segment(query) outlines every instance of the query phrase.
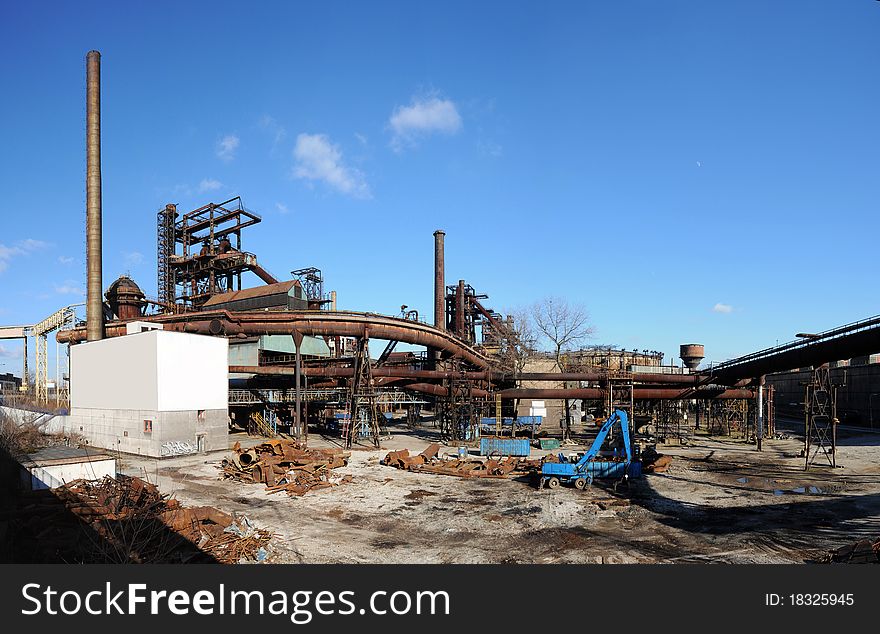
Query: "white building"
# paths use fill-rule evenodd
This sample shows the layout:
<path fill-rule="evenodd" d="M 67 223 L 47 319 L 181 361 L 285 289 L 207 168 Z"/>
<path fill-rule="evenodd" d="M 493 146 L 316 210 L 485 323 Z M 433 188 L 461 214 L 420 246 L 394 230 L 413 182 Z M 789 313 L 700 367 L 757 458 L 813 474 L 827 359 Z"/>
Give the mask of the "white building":
<path fill-rule="evenodd" d="M 71 413 L 65 426 L 71 431 L 82 434 L 92 446 L 157 457 L 226 449 L 228 429 L 228 341 L 224 338 L 151 329 L 123 336 L 73 345 L 70 351 L 70 391 Z"/>

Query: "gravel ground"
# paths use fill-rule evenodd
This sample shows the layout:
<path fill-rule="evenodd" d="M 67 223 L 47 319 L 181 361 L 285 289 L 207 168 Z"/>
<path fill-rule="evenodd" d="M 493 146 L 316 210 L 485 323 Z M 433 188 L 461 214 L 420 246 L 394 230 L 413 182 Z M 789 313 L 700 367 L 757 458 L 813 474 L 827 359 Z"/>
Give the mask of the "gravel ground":
<path fill-rule="evenodd" d="M 797 563 L 811 561 L 824 552 L 860 538 L 875 538 L 880 532 L 880 465 L 876 460 L 880 435 L 844 436 L 838 448 L 838 468 L 816 467 L 804 472 L 799 439 L 767 440 L 761 453 L 745 442 L 728 438 L 697 436 L 689 445 L 657 446 L 660 452 L 674 457 L 668 472 L 649 475 L 616 488 L 598 484 L 583 491 L 567 488 L 537 490 L 528 480 L 469 479 L 401 471 L 379 464 L 386 451 L 405 448 L 417 453 L 433 441 L 430 433 L 399 427 L 380 449 L 355 449 L 348 466 L 336 472 L 354 476 L 351 483 L 297 497 L 267 493 L 262 485 L 220 480 L 219 464 L 226 452 L 155 460 L 123 456 L 123 471 L 147 478 L 188 505 L 211 505 L 228 512 L 244 513 L 258 526 L 273 531 L 270 561 L 292 563 L 643 563 L 658 562 Z M 335 446 L 332 439 L 310 436 L 311 447 Z M 257 444 L 260 439 L 230 434 L 230 443 Z M 454 453 L 454 447 L 444 447 L 440 453 Z M 570 446 L 565 451 L 583 450 L 583 446 Z M 532 458 L 547 453 L 532 449 Z"/>

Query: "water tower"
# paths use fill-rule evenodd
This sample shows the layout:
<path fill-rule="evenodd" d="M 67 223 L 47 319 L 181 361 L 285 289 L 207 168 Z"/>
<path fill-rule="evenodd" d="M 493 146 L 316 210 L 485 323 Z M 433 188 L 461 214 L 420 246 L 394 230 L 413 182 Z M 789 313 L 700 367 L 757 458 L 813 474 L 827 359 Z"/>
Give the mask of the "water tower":
<path fill-rule="evenodd" d="M 680 344 L 680 357 L 684 364 L 690 371 L 694 371 L 697 369 L 704 357 L 704 344 Z"/>

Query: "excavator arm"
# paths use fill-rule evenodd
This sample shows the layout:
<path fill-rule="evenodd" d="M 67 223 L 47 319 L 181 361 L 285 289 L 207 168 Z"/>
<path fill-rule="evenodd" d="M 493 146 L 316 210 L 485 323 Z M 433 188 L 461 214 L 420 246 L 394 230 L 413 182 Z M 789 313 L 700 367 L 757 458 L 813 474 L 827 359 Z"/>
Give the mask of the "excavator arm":
<path fill-rule="evenodd" d="M 577 463 L 578 468 L 585 466 L 589 461 L 594 459 L 598 454 L 609 432 L 616 423 L 620 424 L 621 430 L 623 437 L 627 460 L 632 461 L 631 449 L 629 433 L 629 425 L 626 412 L 618 409 L 613 412 L 603 424 L 600 429 L 590 448 Z"/>

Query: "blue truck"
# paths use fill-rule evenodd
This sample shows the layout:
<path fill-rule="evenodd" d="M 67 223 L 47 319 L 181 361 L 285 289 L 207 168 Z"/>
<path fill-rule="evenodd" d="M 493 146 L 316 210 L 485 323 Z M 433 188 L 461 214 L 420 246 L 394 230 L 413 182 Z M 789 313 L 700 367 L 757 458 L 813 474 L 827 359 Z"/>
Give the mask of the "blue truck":
<path fill-rule="evenodd" d="M 587 484 L 591 484 L 594 478 L 625 478 L 640 475 L 640 463 L 633 461 L 628 419 L 625 411 L 617 409 L 603 424 L 589 450 L 578 461 L 568 462 L 561 453 L 559 462 L 546 462 L 542 465 L 539 483 L 539 488 L 547 487 L 553 489 L 559 487 L 561 483 L 572 484 L 578 489 L 584 489 Z M 622 461 L 595 460 L 609 432 L 615 424 L 619 424 L 625 449 L 625 455 Z"/>

